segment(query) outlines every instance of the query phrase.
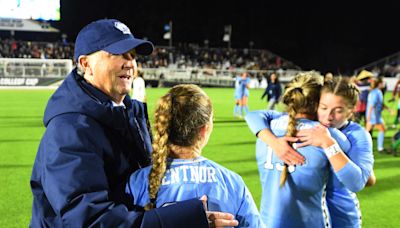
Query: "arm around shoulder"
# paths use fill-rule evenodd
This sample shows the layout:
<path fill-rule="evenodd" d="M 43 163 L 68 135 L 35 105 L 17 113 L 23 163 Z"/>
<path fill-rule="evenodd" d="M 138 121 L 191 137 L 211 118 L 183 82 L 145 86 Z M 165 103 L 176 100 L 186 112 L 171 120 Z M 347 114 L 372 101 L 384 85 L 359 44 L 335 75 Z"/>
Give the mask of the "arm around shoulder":
<path fill-rule="evenodd" d="M 282 113 L 276 111 L 270 110 L 259 110 L 257 111 L 252 111 L 248 113 L 245 117 L 246 122 L 251 131 L 256 135 L 262 130 L 266 128 L 270 129 L 270 121 L 283 115 Z"/>
<path fill-rule="evenodd" d="M 178 227 L 184 224 L 185 227 L 196 228 L 201 228 L 208 227 L 208 222 L 206 214 L 201 201 L 197 199 L 191 199 L 193 200 L 188 200 L 164 207 L 154 209 L 147 212 L 144 215 L 141 227 Z"/>

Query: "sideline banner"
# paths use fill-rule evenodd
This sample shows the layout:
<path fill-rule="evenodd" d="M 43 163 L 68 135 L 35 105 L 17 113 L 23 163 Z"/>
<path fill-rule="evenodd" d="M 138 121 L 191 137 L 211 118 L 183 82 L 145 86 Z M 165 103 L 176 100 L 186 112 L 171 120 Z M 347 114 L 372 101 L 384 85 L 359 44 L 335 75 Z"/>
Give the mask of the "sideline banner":
<path fill-rule="evenodd" d="M 0 77 L 0 86 L 48 86 L 53 84 L 64 79 L 65 78 L 55 77 L 50 78 L 48 77 L 44 78 L 36 77 L 29 77 L 23 78 L 19 77 Z"/>

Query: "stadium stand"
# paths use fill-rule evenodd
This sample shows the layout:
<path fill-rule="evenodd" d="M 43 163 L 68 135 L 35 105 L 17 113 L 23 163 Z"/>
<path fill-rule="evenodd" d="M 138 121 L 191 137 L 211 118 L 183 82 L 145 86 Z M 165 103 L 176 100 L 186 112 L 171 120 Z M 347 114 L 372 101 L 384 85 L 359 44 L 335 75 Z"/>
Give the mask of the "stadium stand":
<path fill-rule="evenodd" d="M 206 48 L 202 48 L 192 44 L 184 44 L 177 47 L 166 47 L 158 46 L 152 55 L 144 57 L 139 56 L 139 62 L 142 62 L 142 67 L 147 68 L 169 67 L 182 68 L 193 67 L 208 68 L 222 70 L 227 70 L 233 68 L 241 68 L 255 70 L 267 70 L 288 69 L 300 69 L 300 67 L 267 50 L 251 49 Z M 73 59 L 73 53 L 74 43 L 22 41 L 11 39 L 0 39 L 0 57 L 5 58 L 31 58 L 54 59 Z"/>
<path fill-rule="evenodd" d="M 11 39 L 0 39 L 0 58 L 30 58 L 53 59 L 72 59 L 74 46 L 72 43 L 52 42 L 43 42 L 27 41 L 23 41 Z"/>
<path fill-rule="evenodd" d="M 138 56 L 138 60 L 140 67 L 149 86 L 167 86 L 179 83 L 196 83 L 205 86 L 233 87 L 234 77 L 244 71 L 248 71 L 253 81 L 252 86 L 257 87 L 265 84 L 265 77 L 273 71 L 277 71 L 283 81 L 290 80 L 291 76 L 297 73 L 301 68 L 293 63 L 267 50 L 251 49 L 211 48 L 204 48 L 194 44 L 180 44 L 175 47 L 169 47 L 157 46 L 151 56 Z M 39 72 L 40 66 L 55 66 L 53 61 L 48 65 L 48 61 L 57 59 L 72 60 L 73 56 L 74 44 L 65 42 L 48 42 L 26 41 L 16 40 L 12 38 L 0 38 L 0 77 L 34 77 L 36 74 L 27 74 L 26 72 Z M 59 72 L 65 72 L 65 69 L 69 69 L 69 63 L 56 63 L 63 66 L 55 73 L 46 74 L 46 77 L 51 77 L 60 78 Z M 36 61 L 32 70 L 32 65 L 34 61 L 19 61 L 18 58 L 27 60 L 32 59 L 40 59 L 42 63 Z M 35 76 L 39 77 L 43 77 L 43 70 Z M 12 63 L 10 59 L 17 60 Z M 20 72 L 24 72 L 22 76 Z"/>
<path fill-rule="evenodd" d="M 356 74 L 364 69 L 372 72 L 376 75 L 378 75 L 386 77 L 393 77 L 400 78 L 400 51 L 398 52 L 393 54 L 375 61 L 373 62 L 358 68 L 355 71 Z"/>

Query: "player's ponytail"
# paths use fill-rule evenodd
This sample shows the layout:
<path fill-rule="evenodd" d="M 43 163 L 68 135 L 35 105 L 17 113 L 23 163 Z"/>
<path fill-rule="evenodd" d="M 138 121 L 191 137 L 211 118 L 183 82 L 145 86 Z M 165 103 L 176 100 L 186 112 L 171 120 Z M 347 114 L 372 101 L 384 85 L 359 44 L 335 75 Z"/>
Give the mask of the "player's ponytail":
<path fill-rule="evenodd" d="M 289 118 L 287 132 L 287 136 L 295 136 L 297 132 L 297 123 L 296 116 L 299 114 L 305 114 L 312 118 L 316 118 L 316 112 L 318 107 L 320 94 L 320 90 L 323 82 L 323 77 L 312 70 L 311 72 L 301 73 L 296 76 L 286 87 L 285 92 L 283 96 L 283 103 L 287 105 L 287 110 Z M 288 175 L 288 164 L 284 164 L 280 180 L 280 184 L 281 188 L 285 183 Z"/>
<path fill-rule="evenodd" d="M 302 89 L 300 88 L 294 88 L 289 94 L 292 98 L 292 102 L 287 104 L 287 110 L 289 119 L 288 122 L 287 132 L 286 136 L 295 136 L 297 132 L 296 125 L 297 127 L 296 115 L 296 111 L 295 107 L 297 102 L 301 99 L 302 93 Z M 283 167 L 280 179 L 280 187 L 282 187 L 286 181 L 288 174 L 288 164 L 285 163 Z"/>
<path fill-rule="evenodd" d="M 163 178 L 165 174 L 167 166 L 167 158 L 169 154 L 178 152 L 183 148 L 190 148 L 195 155 L 195 151 L 200 145 L 201 139 L 200 128 L 210 123 L 212 114 L 212 107 L 210 99 L 204 91 L 196 85 L 189 84 L 175 86 L 169 90 L 168 94 L 161 97 L 155 111 L 155 126 L 153 148 L 152 156 L 153 164 L 149 176 L 149 190 L 150 202 L 145 206 L 145 210 L 149 210 L 155 207 L 156 198 Z"/>
<path fill-rule="evenodd" d="M 150 202 L 145 206 L 145 210 L 149 210 L 155 208 L 155 202 L 159 188 L 161 184 L 162 177 L 164 176 L 166 169 L 167 157 L 169 153 L 169 149 L 167 145 L 169 136 L 169 128 L 171 117 L 172 98 L 172 94 L 169 93 L 160 98 L 160 99 L 154 115 L 155 117 L 155 126 L 153 146 L 152 158 L 153 164 L 149 176 L 149 190 Z"/>

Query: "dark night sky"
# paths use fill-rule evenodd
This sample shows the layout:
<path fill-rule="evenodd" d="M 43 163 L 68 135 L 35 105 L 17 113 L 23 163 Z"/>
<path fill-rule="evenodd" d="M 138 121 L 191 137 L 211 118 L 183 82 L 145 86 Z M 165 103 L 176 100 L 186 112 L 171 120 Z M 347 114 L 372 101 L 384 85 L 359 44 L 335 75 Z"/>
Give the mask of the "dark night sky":
<path fill-rule="evenodd" d="M 237 2 L 231 1 L 206 0 L 196 1 L 191 0 L 157 1 L 141 0 L 137 1 L 125 0 L 98 0 L 94 1 L 70 0 L 63 0 L 61 4 L 61 21 L 54 24 L 68 35 L 70 40 L 74 40 L 77 33 L 83 26 L 93 20 L 103 18 L 116 18 L 127 24 L 136 37 L 146 37 L 156 45 L 168 45 L 168 41 L 162 39 L 164 25 L 171 19 L 174 27 L 173 42 L 190 42 L 202 45 L 205 39 L 209 40 L 211 47 L 227 47 L 222 41 L 224 25 L 232 24 L 232 48 L 248 48 L 250 40 L 254 42 L 254 47 L 267 49 L 295 63 L 306 70 L 315 69 L 322 72 L 331 71 L 338 73 L 350 73 L 356 68 L 400 51 L 400 10 L 399 3 L 385 3 L 381 1 L 369 5 L 364 3 L 359 6 L 322 1 L 316 4 L 304 3 L 306 1 L 255 1 L 249 0 Z"/>

